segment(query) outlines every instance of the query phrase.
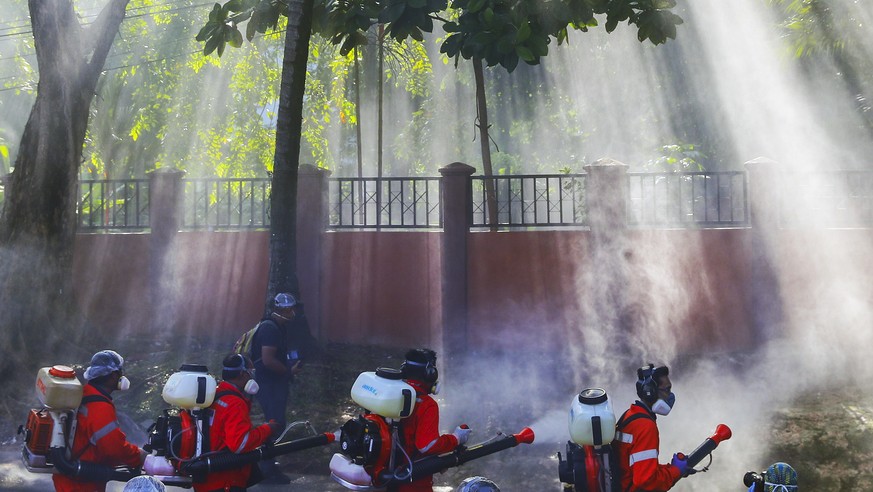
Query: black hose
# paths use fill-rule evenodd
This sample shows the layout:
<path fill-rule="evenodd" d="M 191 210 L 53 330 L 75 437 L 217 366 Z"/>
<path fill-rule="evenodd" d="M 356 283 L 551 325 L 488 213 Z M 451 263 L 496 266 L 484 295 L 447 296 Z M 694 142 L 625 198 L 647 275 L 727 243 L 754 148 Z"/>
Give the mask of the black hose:
<path fill-rule="evenodd" d="M 118 481 L 125 482 L 136 476 L 141 474 L 139 470 L 121 469 L 85 461 L 68 459 L 64 448 L 56 447 L 50 449 L 50 457 L 55 468 L 64 475 L 80 479 L 91 482 L 99 482 L 103 483 L 111 481 Z"/>
<path fill-rule="evenodd" d="M 518 442 L 516 436 L 510 435 L 494 441 L 476 445 L 469 448 L 462 448 L 449 454 L 425 457 L 412 463 L 410 474 L 408 467 L 401 472 L 390 473 L 386 471 L 383 475 L 383 483 L 409 483 L 434 474 L 448 468 L 455 467 L 470 461 L 516 446 Z M 408 475 L 406 479 L 400 480 L 396 477 Z"/>
<path fill-rule="evenodd" d="M 269 459 L 293 452 L 328 444 L 336 439 L 333 434 L 326 433 L 315 436 L 285 442 L 270 446 L 262 446 L 249 452 L 237 454 L 230 452 L 217 453 L 198 458 L 182 465 L 181 471 L 193 477 L 202 477 L 209 473 L 239 468 L 265 459 Z"/>

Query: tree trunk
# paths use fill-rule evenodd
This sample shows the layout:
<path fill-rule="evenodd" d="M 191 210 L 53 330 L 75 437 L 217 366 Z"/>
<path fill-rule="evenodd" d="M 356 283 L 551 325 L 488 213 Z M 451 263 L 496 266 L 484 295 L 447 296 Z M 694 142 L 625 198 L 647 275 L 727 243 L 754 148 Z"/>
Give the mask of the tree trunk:
<path fill-rule="evenodd" d="M 383 24 L 379 24 L 378 31 L 378 63 L 377 104 L 378 106 L 377 111 L 378 115 L 377 120 L 377 171 L 376 192 L 376 222 L 377 230 L 380 228 L 382 215 L 382 192 L 383 162 L 383 133 L 384 109 L 383 105 L 384 89 L 384 41 L 385 33 Z"/>
<path fill-rule="evenodd" d="M 300 294 L 297 273 L 296 229 L 297 223 L 297 187 L 302 125 L 303 102 L 313 11 L 313 0 L 293 0 L 288 2 L 288 23 L 285 40 L 277 119 L 276 142 L 271 198 L 270 267 L 266 306 L 270 305 L 270 300 L 277 292 L 289 292 Z"/>
<path fill-rule="evenodd" d="M 493 177 L 493 168 L 491 159 L 490 142 L 487 102 L 485 90 L 483 66 L 481 58 L 473 58 L 472 61 L 474 69 L 476 92 L 477 116 L 483 167 L 483 174 L 486 178 L 484 182 L 486 197 L 487 221 L 492 231 L 496 231 L 498 224 L 498 211 L 494 180 L 489 178 Z"/>
<path fill-rule="evenodd" d="M 5 203 L 0 221 L 0 307 L 0 329 L 4 333 L 0 346 L 5 356 L 0 363 L 0 373 L 27 360 L 31 365 L 36 359 L 33 354 L 52 357 L 57 341 L 80 337 L 83 321 L 76 308 L 72 282 L 73 248 L 76 230 L 77 181 L 90 109 L 99 76 L 129 0 L 110 0 L 87 31 L 82 30 L 70 0 L 29 0 L 29 7 L 39 72 L 37 96 L 25 127 L 12 174 L 7 185 Z"/>
<path fill-rule="evenodd" d="M 359 52 L 357 45 L 354 49 L 354 85 L 355 107 L 355 115 L 356 121 L 355 125 L 357 158 L 357 178 L 363 178 L 363 168 L 361 124 L 361 111 L 360 107 L 361 103 L 360 92 L 361 94 Z M 357 182 L 358 192 L 358 203 L 360 207 L 360 215 L 359 219 L 362 224 L 365 218 L 366 210 L 364 206 L 364 182 L 361 180 Z"/>

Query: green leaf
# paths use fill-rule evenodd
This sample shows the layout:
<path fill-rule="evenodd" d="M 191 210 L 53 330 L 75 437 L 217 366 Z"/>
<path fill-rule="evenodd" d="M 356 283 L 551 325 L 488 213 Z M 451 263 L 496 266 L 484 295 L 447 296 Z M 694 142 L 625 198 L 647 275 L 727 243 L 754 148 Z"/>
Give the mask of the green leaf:
<path fill-rule="evenodd" d="M 529 22 L 525 22 L 527 23 L 522 24 L 519 29 L 516 35 L 516 42 L 524 42 L 530 37 L 531 33 L 531 28 Z"/>
<path fill-rule="evenodd" d="M 515 51 L 519 58 L 529 63 L 535 61 L 537 58 L 532 51 L 528 48 L 524 46 L 516 46 Z"/>
<path fill-rule="evenodd" d="M 222 40 L 220 35 L 216 34 L 208 39 L 204 47 L 204 56 L 208 56 L 214 51 L 215 51 L 219 44 Z"/>
<path fill-rule="evenodd" d="M 380 12 L 379 18 L 379 22 L 385 24 L 393 23 L 398 20 L 403 14 L 405 10 L 406 5 L 402 3 L 398 3 L 391 5 Z"/>
<path fill-rule="evenodd" d="M 471 0 L 467 8 L 468 11 L 473 12 L 478 12 L 483 9 L 487 3 L 487 0 Z"/>
<path fill-rule="evenodd" d="M 243 40 L 243 37 L 240 31 L 236 27 L 232 27 L 228 26 L 226 29 L 230 31 L 227 36 L 229 45 L 235 48 L 239 48 L 242 44 Z"/>
<path fill-rule="evenodd" d="M 246 39 L 251 42 L 257 32 L 257 28 L 259 19 L 259 15 L 258 11 L 253 11 L 252 16 L 246 26 Z"/>

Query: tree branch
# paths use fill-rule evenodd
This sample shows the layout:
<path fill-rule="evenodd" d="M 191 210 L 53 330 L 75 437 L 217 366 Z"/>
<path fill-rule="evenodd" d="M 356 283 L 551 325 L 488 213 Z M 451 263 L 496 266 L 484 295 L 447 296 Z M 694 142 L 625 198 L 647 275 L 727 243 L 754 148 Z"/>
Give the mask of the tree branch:
<path fill-rule="evenodd" d="M 93 44 L 85 53 L 91 52 L 91 58 L 87 65 L 87 69 L 83 75 L 96 85 L 96 79 L 102 71 L 110 49 L 119 27 L 125 16 L 126 8 L 130 0 L 110 0 L 100 13 L 97 19 L 87 31 L 83 39 L 93 39 Z M 90 36 L 91 32 L 95 35 Z"/>

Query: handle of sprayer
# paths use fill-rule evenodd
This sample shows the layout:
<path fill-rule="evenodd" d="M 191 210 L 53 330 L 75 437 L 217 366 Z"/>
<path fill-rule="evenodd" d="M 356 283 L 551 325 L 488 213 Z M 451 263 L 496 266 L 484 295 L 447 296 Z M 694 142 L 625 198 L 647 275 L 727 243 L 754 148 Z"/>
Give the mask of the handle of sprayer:
<path fill-rule="evenodd" d="M 713 435 L 708 438 L 687 456 L 679 453 L 680 460 L 684 457 L 689 468 L 693 468 L 695 466 L 707 456 L 722 442 L 731 438 L 732 432 L 730 428 L 724 424 L 719 424 L 716 429 Z"/>

